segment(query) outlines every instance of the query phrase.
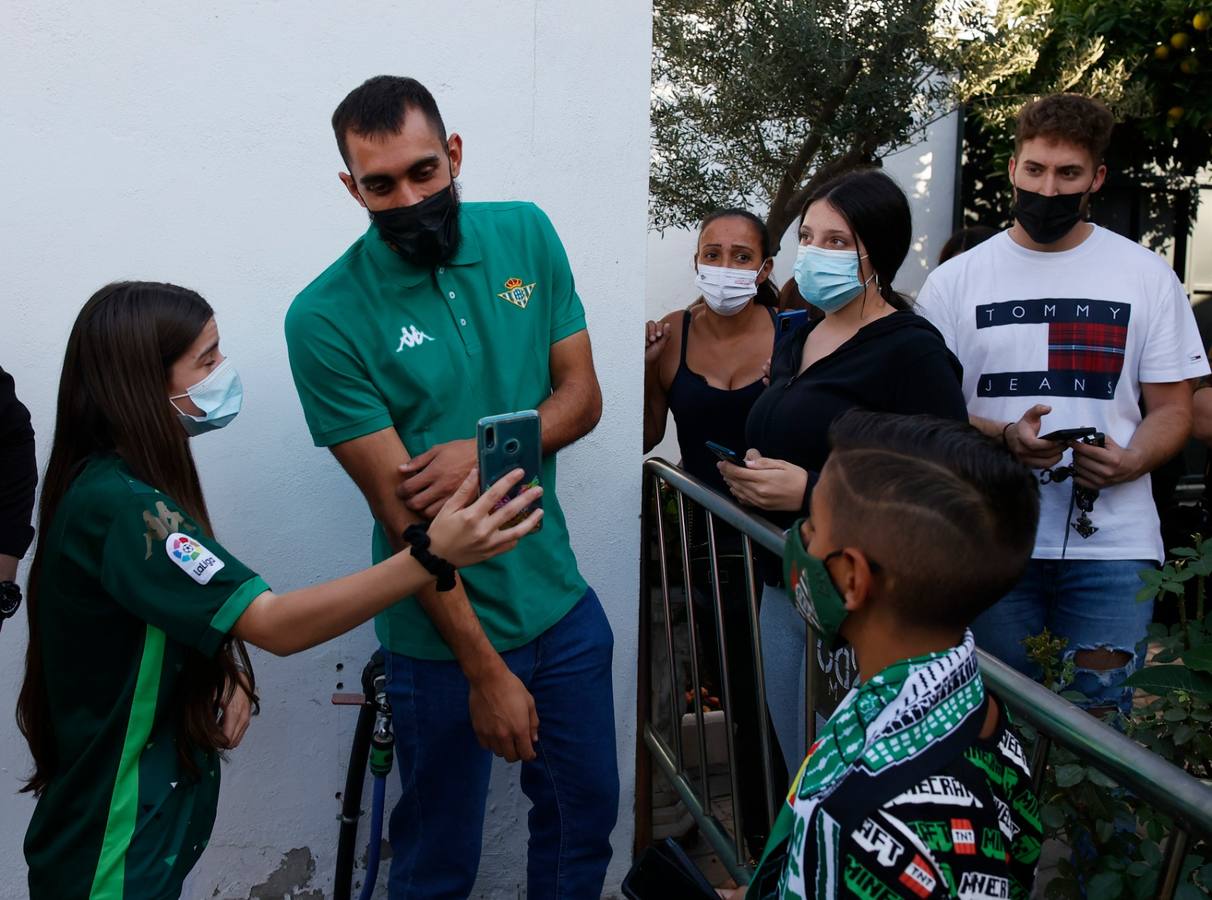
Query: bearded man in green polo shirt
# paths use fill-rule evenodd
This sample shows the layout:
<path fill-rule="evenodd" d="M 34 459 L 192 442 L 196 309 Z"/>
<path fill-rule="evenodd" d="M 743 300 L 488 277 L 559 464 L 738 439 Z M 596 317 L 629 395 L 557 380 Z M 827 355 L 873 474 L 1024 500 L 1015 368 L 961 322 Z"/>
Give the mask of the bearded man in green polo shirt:
<path fill-rule="evenodd" d="M 462 139 L 447 133 L 432 94 L 414 79 L 379 75 L 348 94 L 333 115 L 333 128 L 346 168 L 340 181 L 371 217 L 371 226 L 344 254 L 296 297 L 286 317 L 286 334 L 294 380 L 314 442 L 329 448 L 362 492 L 375 519 L 371 551 L 376 561 L 404 548 L 404 528 L 431 515 L 475 465 L 475 424 L 483 416 L 537 408 L 543 429 L 544 528 L 504 558 L 462 570 L 454 590 L 407 597 L 376 619 L 376 634 L 384 647 L 403 794 L 390 820 L 391 898 L 461 898 L 470 895 L 478 866 L 492 753 L 521 764 L 521 787 L 532 802 L 527 877 L 529 898 L 600 897 L 619 800 L 611 678 L 612 634 L 598 599 L 578 572 L 556 490 L 556 452 L 596 426 L 602 405 L 583 310 L 563 247 L 548 217 L 530 202 L 461 203 L 455 181 L 462 163 Z"/>

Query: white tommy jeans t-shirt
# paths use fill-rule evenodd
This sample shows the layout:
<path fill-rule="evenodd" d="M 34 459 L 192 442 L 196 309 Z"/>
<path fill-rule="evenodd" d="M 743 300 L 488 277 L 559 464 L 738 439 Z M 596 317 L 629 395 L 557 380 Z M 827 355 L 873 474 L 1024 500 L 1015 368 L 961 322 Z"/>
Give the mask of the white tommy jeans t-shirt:
<path fill-rule="evenodd" d="M 1065 252 L 1038 252 L 1021 247 L 1004 232 L 946 262 L 929 276 L 918 297 L 918 308 L 939 330 L 964 367 L 963 390 L 970 414 L 998 421 L 1015 421 L 1038 402 L 1053 409 L 1043 420 L 1041 434 L 1064 428 L 1093 426 L 1126 448 L 1142 419 L 1140 383 L 1177 382 L 1210 372 L 1187 295 L 1170 267 L 1159 255 L 1096 225 L 1081 245 Z M 1068 516 L 1073 480 L 1041 485 L 1041 515 L 1033 558 L 1059 560 L 1068 529 L 1067 559 L 1164 559 L 1159 522 L 1148 476 L 1102 490 L 1089 517 L 1099 530 L 1086 540 L 1068 526 L 1078 511 Z M 1060 466 L 1072 461 L 1068 450 Z"/>

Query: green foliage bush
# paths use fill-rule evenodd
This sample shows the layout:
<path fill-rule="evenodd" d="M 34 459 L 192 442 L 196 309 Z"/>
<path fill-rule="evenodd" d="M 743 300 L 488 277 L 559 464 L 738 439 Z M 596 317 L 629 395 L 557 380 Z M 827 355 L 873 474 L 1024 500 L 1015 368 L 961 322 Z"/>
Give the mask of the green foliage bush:
<path fill-rule="evenodd" d="M 1119 725 L 1131 737 L 1198 779 L 1212 780 L 1212 616 L 1207 609 L 1206 580 L 1212 572 L 1212 541 L 1195 536 L 1194 546 L 1172 550 L 1173 559 L 1161 569 L 1141 572 L 1143 587 L 1137 599 L 1175 605 L 1179 619 L 1175 625 L 1152 624 L 1148 632 L 1155 651 L 1152 663 L 1136 672 L 1127 683 L 1147 695 Z M 1155 896 L 1163 875 L 1163 838 L 1174 827 L 1170 818 L 1152 809 L 1070 751 L 1055 746 L 1050 749 L 1040 800 L 1045 836 L 1062 841 L 1072 852 L 1058 862 L 1058 873 L 1045 888 L 1048 900 L 1088 898 L 1141 900 Z M 1044 685 L 1070 699 L 1081 699 L 1068 689 L 1073 677 L 1073 661 L 1064 659 L 1066 641 L 1046 632 L 1026 639 L 1029 655 L 1042 667 Z M 1212 846 L 1207 837 L 1194 835 L 1182 867 L 1175 898 L 1189 900 L 1212 893 Z M 1038 738 L 1031 728 L 1021 729 L 1030 744 Z"/>

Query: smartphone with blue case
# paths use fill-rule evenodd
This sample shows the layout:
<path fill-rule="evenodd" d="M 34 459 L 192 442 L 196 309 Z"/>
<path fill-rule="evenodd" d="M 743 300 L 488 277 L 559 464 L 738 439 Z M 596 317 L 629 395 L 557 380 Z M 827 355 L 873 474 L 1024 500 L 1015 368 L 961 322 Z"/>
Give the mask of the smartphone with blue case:
<path fill-rule="evenodd" d="M 477 424 L 477 450 L 481 493 L 487 491 L 495 482 L 517 468 L 523 469 L 525 474 L 521 481 L 514 486 L 498 506 L 504 504 L 527 489 L 541 484 L 542 468 L 541 420 L 536 410 L 528 410 L 482 418 Z M 530 512 L 542 508 L 542 499 L 538 498 L 504 528 L 520 523 Z"/>
<path fill-rule="evenodd" d="M 744 456 L 733 450 L 715 442 L 709 440 L 704 443 L 708 450 L 714 454 L 719 460 L 741 467 L 745 467 L 746 465 Z"/>
<path fill-rule="evenodd" d="M 791 310 L 778 313 L 776 329 L 778 338 L 793 331 L 809 320 L 808 310 L 800 310 Z"/>

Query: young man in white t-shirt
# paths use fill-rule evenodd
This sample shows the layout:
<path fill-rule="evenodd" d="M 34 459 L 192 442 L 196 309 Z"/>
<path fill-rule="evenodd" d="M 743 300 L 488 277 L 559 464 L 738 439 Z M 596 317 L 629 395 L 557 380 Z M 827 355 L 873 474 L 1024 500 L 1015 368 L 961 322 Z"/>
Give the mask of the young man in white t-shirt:
<path fill-rule="evenodd" d="M 1041 475 L 1041 514 L 1032 561 L 1022 581 L 972 626 L 979 645 L 1021 671 L 1036 675 L 1021 640 L 1046 629 L 1068 640 L 1066 655 L 1076 666 L 1073 688 L 1087 696 L 1091 710 L 1128 709 L 1132 693 L 1121 684 L 1140 664 L 1153 604 L 1137 601 L 1141 572 L 1165 558 L 1148 474 L 1180 450 L 1191 428 L 1191 380 L 1210 372 L 1190 305 L 1180 282 L 1162 257 L 1084 219 L 1090 195 L 1102 186 L 1107 170 L 1102 160 L 1114 122 L 1109 110 L 1096 100 L 1069 94 L 1049 96 L 1025 105 L 1019 116 L 1009 174 L 1015 191 L 1013 227 L 943 265 L 929 276 L 918 297 L 919 310 L 937 327 L 964 367 L 963 389 L 973 425 L 1004 442 L 1017 457 Z M 1105 446 L 1043 438 L 1057 430 L 1090 427 L 1105 435 Z M 1091 491 L 1099 492 L 1084 520 L 1079 521 Z"/>

